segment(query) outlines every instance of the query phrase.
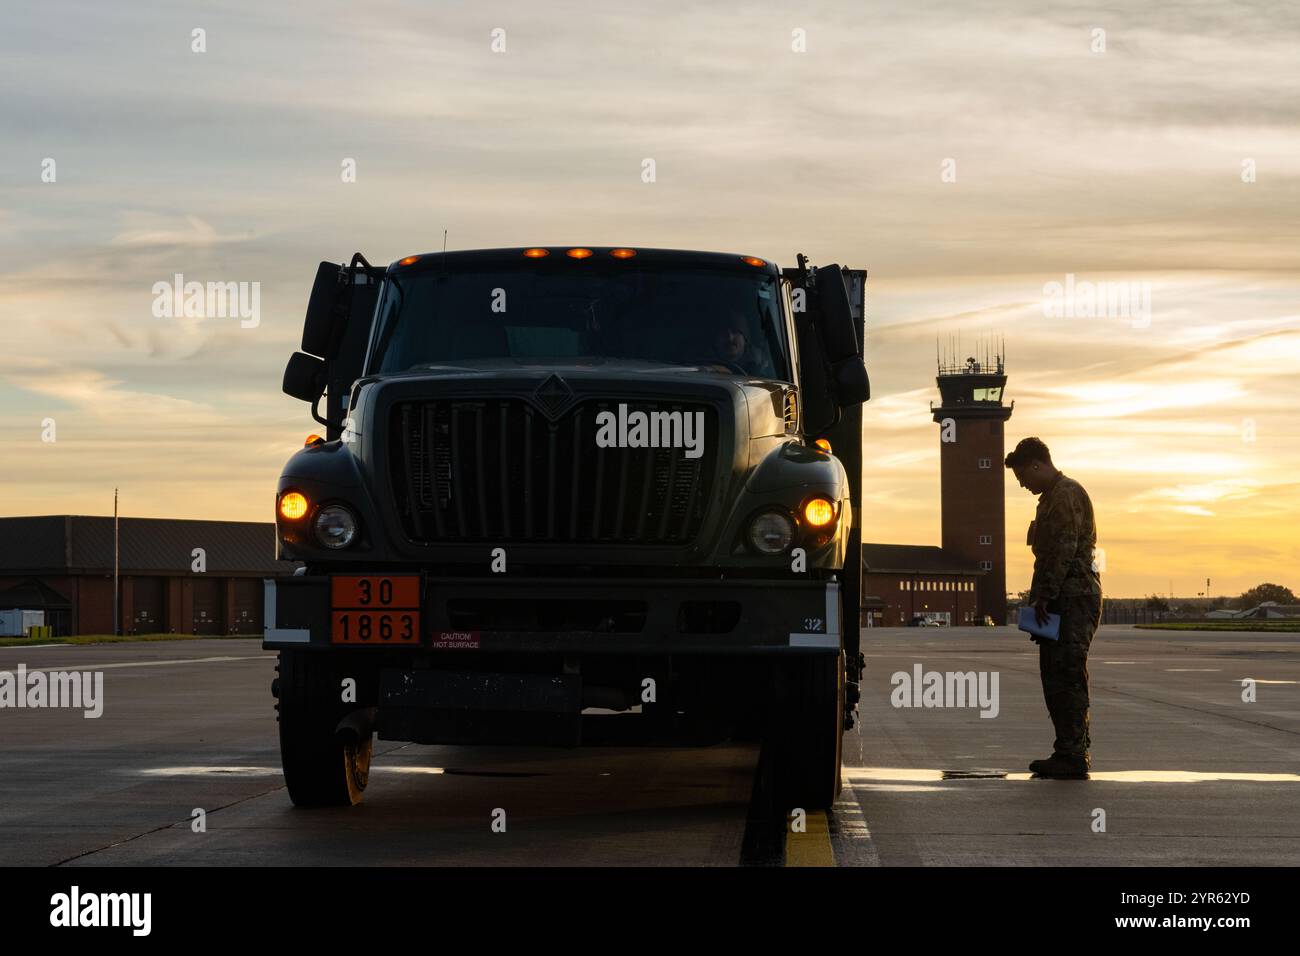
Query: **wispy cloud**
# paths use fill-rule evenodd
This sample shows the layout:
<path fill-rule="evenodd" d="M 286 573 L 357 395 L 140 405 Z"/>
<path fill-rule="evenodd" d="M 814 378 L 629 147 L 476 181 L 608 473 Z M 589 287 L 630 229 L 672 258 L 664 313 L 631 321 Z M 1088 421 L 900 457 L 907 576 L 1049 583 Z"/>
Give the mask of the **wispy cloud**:
<path fill-rule="evenodd" d="M 868 539 L 939 543 L 934 339 L 1004 335 L 1009 349 L 1009 441 L 1037 432 L 1092 492 L 1111 552 L 1111 593 L 1163 589 L 1170 573 L 1203 579 L 1208 562 L 1227 588 L 1300 567 L 1295 410 L 1299 405 L 1300 253 L 1300 15 L 1292 3 L 1047 7 L 1031 0 L 901 6 L 826 3 L 796 9 L 766 0 L 735 10 L 670 0 L 653 8 L 571 0 L 535 7 L 384 3 L 381 15 L 361 17 L 343 0 L 323 0 L 313 11 L 235 0 L 203 8 L 52 0 L 11 10 L 0 38 L 0 85 L 10 92 L 0 182 L 0 306 L 7 357 L 0 369 L 0 435 L 26 457 L 4 500 L 9 512 L 90 510 L 106 479 L 130 483 L 140 507 L 180 516 L 263 517 L 276 472 L 310 422 L 303 407 L 278 393 L 280 369 L 295 343 L 316 262 L 362 251 L 375 263 L 438 247 L 446 227 L 452 249 L 569 241 L 733 250 L 790 262 L 795 252 L 870 269 L 867 348 L 875 395 L 866 412 Z M 260 281 L 264 319 L 257 329 L 150 315 L 151 287 L 179 272 L 196 281 Z M 1152 322 L 1048 320 L 1042 313 L 1043 285 L 1069 274 L 1152 283 Z M 1008 488 L 1010 541 L 1032 514 L 1033 498 Z M 55 408 L 61 441 L 39 445 L 37 424 Z M 1011 587 L 1027 580 L 1028 555 L 1012 545 Z M 39 181 L 42 158 L 58 160 L 58 182 Z M 208 52 L 191 53 L 190 30 L 207 29 Z M 507 52 L 491 53 L 490 29 L 507 29 Z M 792 29 L 806 30 L 807 53 L 790 51 Z M 639 178 L 645 157 L 657 161 L 656 183 Z M 343 160 L 357 161 L 356 183 L 341 181 Z M 1106 53 L 1091 50 L 1094 29 L 1106 30 Z M 940 180 L 943 160 L 955 160 L 956 182 Z M 1256 163 L 1257 182 L 1242 182 L 1244 160 Z M 292 37 L 293 70 L 285 70 L 285 37 Z"/>
<path fill-rule="evenodd" d="M 135 215 L 129 217 L 133 222 L 132 226 L 111 237 L 110 244 L 124 246 L 182 247 L 191 246 L 211 246 L 225 243 L 250 241 L 256 237 L 251 231 L 241 234 L 221 234 L 209 223 L 193 215 L 184 216 L 180 223 L 168 217 Z"/>

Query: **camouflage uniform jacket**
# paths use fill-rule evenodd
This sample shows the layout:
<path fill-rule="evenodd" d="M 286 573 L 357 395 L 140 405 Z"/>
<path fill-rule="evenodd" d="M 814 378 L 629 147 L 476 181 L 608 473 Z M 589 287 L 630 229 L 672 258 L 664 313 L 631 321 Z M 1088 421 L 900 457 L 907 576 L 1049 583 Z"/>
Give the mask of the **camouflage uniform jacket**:
<path fill-rule="evenodd" d="M 1091 501 L 1081 484 L 1060 473 L 1056 480 L 1040 497 L 1034 522 L 1030 526 L 1029 539 L 1035 559 L 1030 598 L 1030 604 L 1041 600 L 1052 602 L 1065 597 L 1101 594 L 1100 578 L 1095 565 L 1096 528 Z"/>

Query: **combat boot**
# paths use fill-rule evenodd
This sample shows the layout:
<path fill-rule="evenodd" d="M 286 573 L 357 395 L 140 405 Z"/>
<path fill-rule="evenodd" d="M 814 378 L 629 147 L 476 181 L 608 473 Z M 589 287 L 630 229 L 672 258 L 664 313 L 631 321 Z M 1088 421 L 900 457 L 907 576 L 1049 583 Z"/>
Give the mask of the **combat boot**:
<path fill-rule="evenodd" d="M 1050 766 L 1051 757 L 1042 759 L 1036 760 L 1030 762 L 1028 769 L 1034 774 L 1038 774 L 1044 767 Z"/>
<path fill-rule="evenodd" d="M 1085 779 L 1089 778 L 1090 758 L 1087 754 L 1079 755 L 1073 755 L 1054 753 L 1051 757 L 1044 760 L 1037 760 L 1030 763 L 1029 768 L 1034 775 L 1045 778 L 1072 779 Z"/>

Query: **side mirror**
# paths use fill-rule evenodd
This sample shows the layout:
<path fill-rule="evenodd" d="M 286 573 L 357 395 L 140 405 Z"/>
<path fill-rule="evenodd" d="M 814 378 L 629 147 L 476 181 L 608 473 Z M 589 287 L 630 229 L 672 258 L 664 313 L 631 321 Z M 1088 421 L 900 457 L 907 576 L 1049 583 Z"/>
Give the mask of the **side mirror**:
<path fill-rule="evenodd" d="M 288 395 L 314 405 L 326 388 L 328 366 L 324 360 L 301 352 L 294 352 L 286 365 L 281 389 Z"/>
<path fill-rule="evenodd" d="M 310 296 L 305 317 L 301 345 L 303 352 L 326 359 L 333 358 L 341 338 L 346 315 L 342 313 L 344 285 L 341 278 L 343 271 L 337 263 L 320 262 Z"/>
<path fill-rule="evenodd" d="M 834 366 L 848 358 L 860 355 L 851 301 L 841 268 L 837 264 L 817 268 L 816 278 L 820 312 L 818 323 L 821 341 L 828 361 Z"/>
<path fill-rule="evenodd" d="M 869 377 L 864 363 L 857 355 L 839 362 L 833 369 L 831 388 L 836 403 L 842 408 L 863 404 L 870 399 L 870 388 Z"/>
<path fill-rule="evenodd" d="M 837 264 L 818 268 L 816 275 L 820 310 L 818 329 L 825 357 L 832 369 L 828 387 L 835 402 L 841 409 L 861 404 L 869 399 L 870 387 L 867 372 L 860 353 L 850 296 L 841 269 Z"/>

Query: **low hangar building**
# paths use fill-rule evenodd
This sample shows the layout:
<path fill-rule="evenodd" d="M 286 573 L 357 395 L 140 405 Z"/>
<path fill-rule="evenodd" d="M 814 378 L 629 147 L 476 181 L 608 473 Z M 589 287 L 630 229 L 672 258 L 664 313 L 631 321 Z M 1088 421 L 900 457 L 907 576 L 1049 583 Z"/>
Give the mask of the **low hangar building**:
<path fill-rule="evenodd" d="M 257 634 L 263 627 L 263 578 L 291 575 L 298 564 L 275 559 L 275 529 L 273 523 L 147 518 L 119 518 L 119 633 Z M 113 633 L 114 518 L 110 517 L 58 515 L 0 518 L 0 608 L 43 610 L 55 636 Z"/>

